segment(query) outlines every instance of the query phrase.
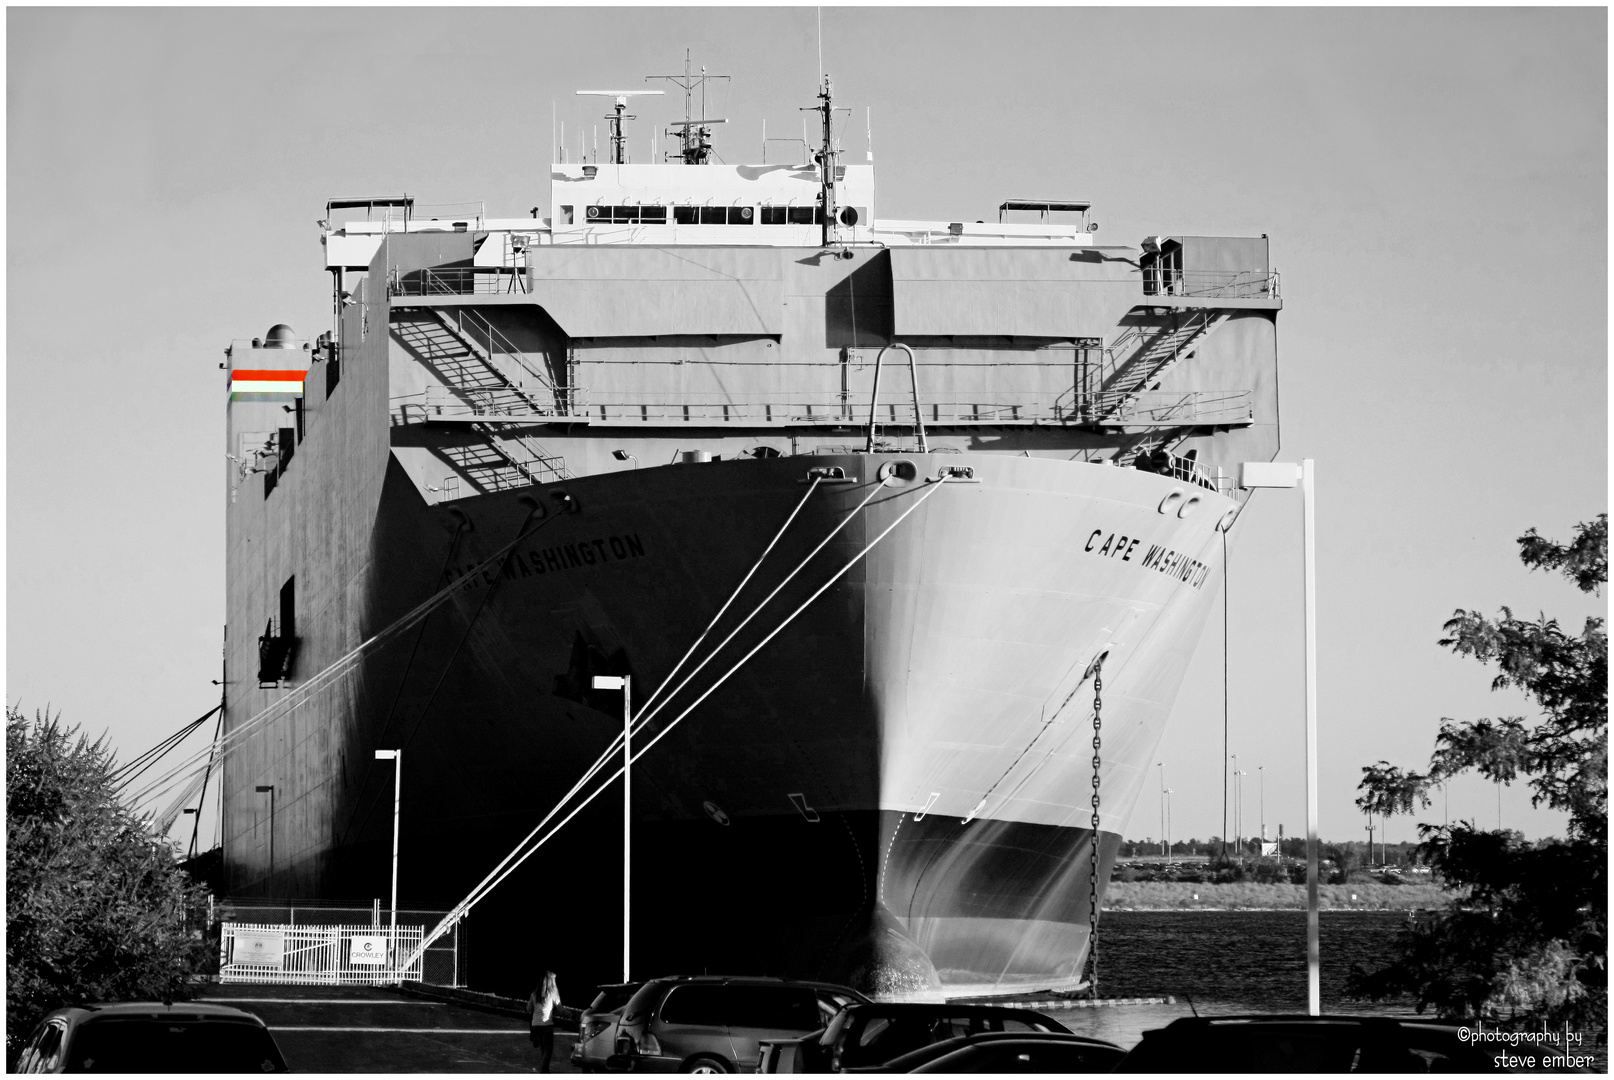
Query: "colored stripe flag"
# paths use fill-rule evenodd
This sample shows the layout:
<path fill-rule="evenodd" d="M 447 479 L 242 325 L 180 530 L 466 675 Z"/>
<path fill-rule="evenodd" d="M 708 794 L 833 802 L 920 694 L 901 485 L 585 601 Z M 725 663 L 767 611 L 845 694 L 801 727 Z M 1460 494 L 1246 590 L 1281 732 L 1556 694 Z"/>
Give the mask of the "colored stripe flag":
<path fill-rule="evenodd" d="M 236 369 L 231 372 L 230 393 L 274 393 L 303 394 L 307 370 Z"/>

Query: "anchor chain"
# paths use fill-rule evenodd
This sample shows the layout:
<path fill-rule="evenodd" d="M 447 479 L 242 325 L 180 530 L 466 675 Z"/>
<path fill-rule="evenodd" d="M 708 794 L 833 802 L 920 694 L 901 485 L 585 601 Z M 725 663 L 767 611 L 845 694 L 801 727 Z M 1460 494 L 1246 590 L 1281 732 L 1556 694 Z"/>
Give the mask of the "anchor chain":
<path fill-rule="evenodd" d="M 1098 970 L 1097 947 L 1099 856 L 1101 740 L 1102 676 L 1103 655 L 1094 664 L 1094 694 L 1092 778 L 1089 895 L 1089 951 L 1088 958 L 1090 997 L 1096 1001 L 1098 997 Z"/>

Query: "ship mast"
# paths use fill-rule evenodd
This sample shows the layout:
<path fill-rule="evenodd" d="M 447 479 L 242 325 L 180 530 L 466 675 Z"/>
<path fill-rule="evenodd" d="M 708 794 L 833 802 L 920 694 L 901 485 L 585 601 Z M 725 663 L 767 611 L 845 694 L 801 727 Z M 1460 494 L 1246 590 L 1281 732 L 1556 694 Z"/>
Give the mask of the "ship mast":
<path fill-rule="evenodd" d="M 686 69 L 682 76 L 671 75 L 647 76 L 646 80 L 659 79 L 668 80 L 685 91 L 685 105 L 684 120 L 673 124 L 669 134 L 677 134 L 681 145 L 680 155 L 685 164 L 705 164 L 711 155 L 710 128 L 706 125 L 726 123 L 725 119 L 710 118 L 706 116 L 706 81 L 713 79 L 730 79 L 728 75 L 708 75 L 703 64 L 697 77 L 690 74 L 690 51 L 686 49 Z M 693 117 L 693 90 L 698 85 L 702 91 L 701 115 L 698 120 Z"/>
<path fill-rule="evenodd" d="M 822 129 L 822 144 L 815 157 L 820 167 L 821 177 L 822 229 L 822 243 L 827 246 L 838 242 L 838 208 L 836 202 L 836 183 L 838 152 L 833 141 L 832 122 L 833 112 L 830 77 L 825 73 L 818 95 L 820 105 L 803 111 L 813 111 L 821 113 Z"/>
<path fill-rule="evenodd" d="M 578 90 L 576 96 L 605 96 L 614 98 L 614 113 L 605 117 L 611 123 L 611 164 L 625 164 L 625 140 L 622 127 L 623 120 L 638 118 L 633 115 L 625 114 L 628 98 L 634 96 L 661 96 L 665 92 L 657 90 Z"/>

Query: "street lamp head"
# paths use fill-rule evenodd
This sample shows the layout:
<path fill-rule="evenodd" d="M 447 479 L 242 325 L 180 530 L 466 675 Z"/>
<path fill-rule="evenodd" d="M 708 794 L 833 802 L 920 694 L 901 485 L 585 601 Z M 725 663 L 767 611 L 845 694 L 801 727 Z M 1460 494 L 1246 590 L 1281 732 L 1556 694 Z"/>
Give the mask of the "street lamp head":
<path fill-rule="evenodd" d="M 1301 466 L 1294 463 L 1268 462 L 1245 462 L 1240 464 L 1239 487 L 1247 490 L 1261 488 L 1295 488 L 1299 483 L 1302 476 Z"/>
<path fill-rule="evenodd" d="M 393 760 L 397 758 L 399 754 L 399 750 L 376 750 L 374 755 L 376 760 Z"/>
<path fill-rule="evenodd" d="M 625 677 L 617 676 L 597 676 L 592 677 L 592 688 L 598 690 L 621 690 L 625 684 Z"/>
<path fill-rule="evenodd" d="M 254 789 L 259 793 L 269 793 L 274 791 L 274 785 L 259 785 Z"/>

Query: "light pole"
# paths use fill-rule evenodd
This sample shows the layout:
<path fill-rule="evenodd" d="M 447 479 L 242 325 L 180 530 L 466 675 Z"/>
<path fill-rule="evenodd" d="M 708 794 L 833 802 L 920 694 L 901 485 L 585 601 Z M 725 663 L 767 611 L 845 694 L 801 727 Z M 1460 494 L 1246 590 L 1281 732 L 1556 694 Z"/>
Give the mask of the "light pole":
<path fill-rule="evenodd" d="M 255 789 L 257 793 L 268 793 L 270 802 L 269 821 L 269 858 L 268 891 L 273 899 L 275 872 L 274 828 L 275 810 L 275 787 L 271 785 L 258 785 Z"/>
<path fill-rule="evenodd" d="M 598 690 L 620 689 L 623 696 L 623 778 L 624 782 L 623 823 L 623 885 L 622 976 L 624 984 L 630 981 L 630 928 L 631 814 L 631 690 L 630 676 L 593 676 L 592 687 Z"/>
<path fill-rule="evenodd" d="M 1236 771 L 1235 776 L 1235 829 L 1239 859 L 1242 866 L 1247 850 L 1243 847 L 1242 824 L 1242 777 L 1247 775 L 1247 771 Z"/>
<path fill-rule="evenodd" d="M 1320 935 L 1318 873 L 1317 700 L 1315 542 L 1315 489 L 1314 460 L 1307 458 L 1299 464 L 1274 462 L 1246 462 L 1241 465 L 1239 487 L 1246 489 L 1300 487 L 1303 499 L 1303 523 L 1305 622 L 1305 695 L 1307 826 L 1307 893 L 1308 1010 L 1310 1015 L 1320 1015 Z"/>
<path fill-rule="evenodd" d="M 396 928 L 399 856 L 399 828 L 401 797 L 401 749 L 393 750 L 375 750 L 375 760 L 392 760 L 395 766 L 394 787 L 394 819 L 391 872 L 389 951 L 389 964 L 393 966 L 396 977 L 397 951 Z"/>
<path fill-rule="evenodd" d="M 1169 835 L 1171 828 L 1171 815 L 1170 798 L 1174 793 L 1174 789 L 1166 788 L 1163 793 L 1165 798 L 1165 827 L 1166 843 L 1168 858 L 1171 853 L 1171 844 L 1169 840 Z"/>
<path fill-rule="evenodd" d="M 1162 837 L 1162 856 L 1169 855 L 1169 828 L 1167 824 L 1166 809 L 1167 804 L 1164 780 L 1163 762 L 1157 762 L 1160 772 L 1160 817 Z"/>
<path fill-rule="evenodd" d="M 1238 798 L 1233 804 L 1233 816 L 1236 820 L 1235 830 L 1238 835 L 1238 862 L 1243 865 L 1244 859 L 1244 777 L 1248 777 L 1249 772 L 1235 772 L 1233 776 L 1233 790 L 1238 794 Z"/>
<path fill-rule="evenodd" d="M 1258 766 L 1259 803 L 1260 821 L 1260 836 L 1263 846 L 1267 839 L 1264 818 L 1264 766 Z"/>

